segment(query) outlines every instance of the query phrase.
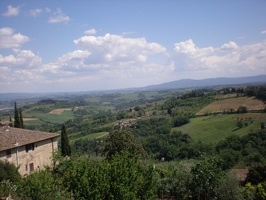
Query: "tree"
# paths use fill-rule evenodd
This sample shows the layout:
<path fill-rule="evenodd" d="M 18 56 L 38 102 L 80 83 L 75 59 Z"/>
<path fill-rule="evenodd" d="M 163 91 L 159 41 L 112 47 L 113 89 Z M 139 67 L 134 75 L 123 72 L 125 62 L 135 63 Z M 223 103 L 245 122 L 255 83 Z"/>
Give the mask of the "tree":
<path fill-rule="evenodd" d="M 20 124 L 20 128 L 24 129 L 25 128 L 24 125 L 22 113 L 22 109 L 20 107 L 19 112 L 19 116 Z"/>
<path fill-rule="evenodd" d="M 217 197 L 217 190 L 219 187 L 223 178 L 225 175 L 222 169 L 221 160 L 217 158 L 213 157 L 211 158 L 205 159 L 200 161 L 193 167 L 191 171 L 192 175 L 192 194 L 194 198 L 192 199 L 216 199 Z"/>
<path fill-rule="evenodd" d="M 91 160 L 90 158 L 82 157 L 76 159 L 66 160 L 68 168 L 64 168 L 64 174 L 62 182 L 65 186 L 67 191 L 72 193 L 75 199 L 106 199 L 110 200 L 119 199 L 156 199 L 156 192 L 158 180 L 157 178 L 157 174 L 153 167 L 144 165 L 137 157 L 132 157 L 127 151 L 118 155 L 113 156 L 111 160 L 104 159 L 102 160 Z"/>
<path fill-rule="evenodd" d="M 167 113 L 170 115 L 172 115 L 172 109 L 170 108 L 168 108 Z"/>
<path fill-rule="evenodd" d="M 9 116 L 9 118 L 10 126 L 13 127 L 13 124 L 11 116 Z"/>
<path fill-rule="evenodd" d="M 261 129 L 265 129 L 265 125 L 264 122 L 261 122 Z"/>
<path fill-rule="evenodd" d="M 21 178 L 19 173 L 18 170 L 18 169 L 15 165 L 8 162 L 4 162 L 0 160 L 0 181 L 7 180 L 7 179 L 13 182 L 18 182 L 20 179 Z"/>
<path fill-rule="evenodd" d="M 111 158 L 113 156 L 117 154 L 120 154 L 124 152 L 128 152 L 131 156 L 141 156 L 146 157 L 147 155 L 146 151 L 143 148 L 134 138 L 133 134 L 131 132 L 123 130 L 115 130 L 115 131 L 111 133 L 106 141 L 105 145 L 104 152 L 107 153 L 107 158 Z"/>
<path fill-rule="evenodd" d="M 57 185 L 53 176 L 49 171 L 41 171 L 39 172 L 35 172 L 27 176 L 26 176 L 20 181 L 18 189 L 18 194 L 24 199 L 40 200 L 43 199 L 58 199 L 59 191 Z"/>
<path fill-rule="evenodd" d="M 239 108 L 237 110 L 238 113 L 247 113 L 248 111 L 247 107 L 243 106 L 239 106 Z"/>
<path fill-rule="evenodd" d="M 61 153 L 63 157 L 67 156 L 71 156 L 71 150 L 70 146 L 69 141 L 66 130 L 66 127 L 63 123 L 61 130 Z"/>
<path fill-rule="evenodd" d="M 243 122 L 241 121 L 237 121 L 237 124 L 236 124 L 239 129 L 243 127 Z"/>
<path fill-rule="evenodd" d="M 15 101 L 14 115 L 14 127 L 17 128 L 21 128 L 20 119 L 19 115 L 19 111 L 18 111 L 16 102 Z"/>

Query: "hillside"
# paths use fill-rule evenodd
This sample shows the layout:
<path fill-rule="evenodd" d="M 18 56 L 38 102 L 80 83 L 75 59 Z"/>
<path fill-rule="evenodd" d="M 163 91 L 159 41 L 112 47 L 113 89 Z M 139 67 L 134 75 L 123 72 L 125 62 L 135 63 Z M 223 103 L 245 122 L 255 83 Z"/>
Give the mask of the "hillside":
<path fill-rule="evenodd" d="M 236 112 L 240 105 L 241 106 L 245 106 L 250 111 L 257 111 L 262 110 L 265 108 L 265 104 L 263 101 L 259 100 L 254 97 L 237 97 L 239 98 L 234 97 L 232 98 L 222 99 L 211 103 L 198 112 L 197 111 L 197 115 L 201 115 L 214 113 L 231 112 Z"/>
<path fill-rule="evenodd" d="M 207 116 L 199 117 L 191 119 L 190 123 L 177 128 L 173 128 L 172 131 L 174 130 L 183 132 L 184 134 L 188 134 L 193 140 L 202 142 L 208 144 L 212 143 L 216 143 L 225 138 L 232 135 L 236 135 L 241 136 L 246 135 L 251 132 L 259 130 L 262 122 L 266 122 L 266 113 L 247 113 L 243 114 L 222 114 Z M 244 125 L 241 129 L 237 127 L 237 121 L 242 121 Z"/>

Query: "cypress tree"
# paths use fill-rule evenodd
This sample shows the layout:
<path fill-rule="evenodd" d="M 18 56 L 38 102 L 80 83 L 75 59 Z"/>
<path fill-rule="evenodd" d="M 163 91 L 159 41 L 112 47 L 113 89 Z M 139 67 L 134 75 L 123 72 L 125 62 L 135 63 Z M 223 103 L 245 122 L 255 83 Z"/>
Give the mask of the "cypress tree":
<path fill-rule="evenodd" d="M 24 125 L 22 113 L 22 109 L 20 107 L 19 112 L 20 126 L 20 128 L 24 129 Z"/>
<path fill-rule="evenodd" d="M 13 127 L 13 124 L 11 116 L 9 116 L 10 126 Z"/>
<path fill-rule="evenodd" d="M 63 123 L 61 130 L 61 153 L 63 157 L 67 156 L 71 156 L 71 149 L 69 144 L 69 140 L 66 132 L 66 127 Z"/>
<path fill-rule="evenodd" d="M 15 101 L 14 115 L 14 127 L 17 128 L 21 128 L 20 121 L 19 112 L 17 108 L 16 102 Z"/>

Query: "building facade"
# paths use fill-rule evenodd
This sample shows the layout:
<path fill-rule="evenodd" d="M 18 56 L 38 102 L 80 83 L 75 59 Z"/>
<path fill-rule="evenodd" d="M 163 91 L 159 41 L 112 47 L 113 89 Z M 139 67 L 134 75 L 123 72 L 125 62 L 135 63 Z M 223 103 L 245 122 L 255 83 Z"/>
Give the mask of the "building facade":
<path fill-rule="evenodd" d="M 58 147 L 57 144 L 57 139 L 60 134 L 45 132 L 28 130 L 26 129 L 13 128 L 3 124 L 0 128 L 0 160 L 9 162 L 15 164 L 15 166 L 19 167 L 18 171 L 22 175 L 29 174 L 34 171 L 39 170 L 43 170 L 47 166 L 51 166 L 52 162 L 51 159 L 54 151 L 56 151 Z"/>

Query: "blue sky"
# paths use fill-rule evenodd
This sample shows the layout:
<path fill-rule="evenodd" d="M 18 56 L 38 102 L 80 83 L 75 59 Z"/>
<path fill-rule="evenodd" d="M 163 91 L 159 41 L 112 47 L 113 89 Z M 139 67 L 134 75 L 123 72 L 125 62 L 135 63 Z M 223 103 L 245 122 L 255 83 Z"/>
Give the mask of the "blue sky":
<path fill-rule="evenodd" d="M 266 0 L 226 0 L 222 1 L 204 0 L 170 0 L 164 1 L 160 0 L 102 0 L 92 1 L 86 0 L 68 1 L 56 0 L 34 1 L 0 0 L 0 93 L 9 92 L 55 92 L 101 90 L 144 86 L 182 79 L 201 79 L 219 77 L 239 77 L 266 74 Z"/>

